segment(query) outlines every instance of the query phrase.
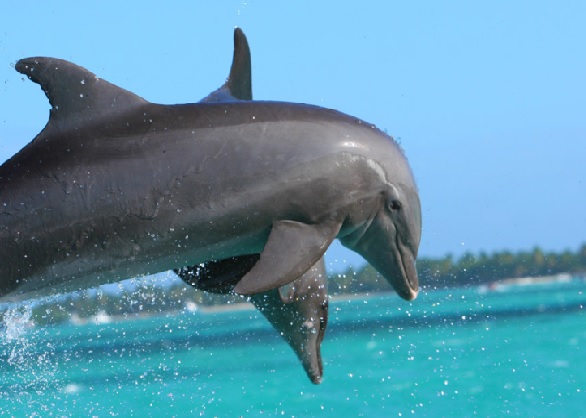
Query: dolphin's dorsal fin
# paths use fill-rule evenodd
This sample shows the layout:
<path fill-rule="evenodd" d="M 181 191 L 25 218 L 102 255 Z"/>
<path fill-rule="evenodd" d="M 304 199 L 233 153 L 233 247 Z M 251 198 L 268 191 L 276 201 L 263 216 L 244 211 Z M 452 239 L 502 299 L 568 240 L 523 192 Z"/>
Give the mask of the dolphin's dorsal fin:
<path fill-rule="evenodd" d="M 234 51 L 232 64 L 228 79 L 220 88 L 211 93 L 200 101 L 210 103 L 231 101 L 238 100 L 252 100 L 251 65 L 251 55 L 247 39 L 243 32 L 239 27 L 234 30 Z"/>
<path fill-rule="evenodd" d="M 15 69 L 19 72 L 26 75 L 34 82 L 39 84 L 47 96 L 52 107 L 47 128 L 53 127 L 62 130 L 73 129 L 101 119 L 106 116 L 120 113 L 148 102 L 132 93 L 99 78 L 94 74 L 83 68 L 65 60 L 41 57 L 23 59 L 17 62 Z"/>
<path fill-rule="evenodd" d="M 236 28 L 234 32 L 234 52 L 232 65 L 228 79 L 225 84 L 231 93 L 231 95 L 240 100 L 252 100 L 251 65 L 251 55 L 247 39 L 243 32 L 240 28 Z"/>

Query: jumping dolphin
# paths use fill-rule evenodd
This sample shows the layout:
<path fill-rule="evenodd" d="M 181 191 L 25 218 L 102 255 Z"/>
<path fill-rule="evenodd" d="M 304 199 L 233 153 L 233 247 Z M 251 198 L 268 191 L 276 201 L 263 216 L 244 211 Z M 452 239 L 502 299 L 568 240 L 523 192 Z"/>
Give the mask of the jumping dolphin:
<path fill-rule="evenodd" d="M 296 353 L 311 381 L 315 384 L 320 384 L 323 376 L 323 366 L 320 349 L 325 333 L 328 315 L 327 278 L 323 256 L 315 265 L 300 277 L 294 280 L 289 287 L 251 295 L 251 301 L 255 306 L 269 321 Z M 206 262 L 199 265 L 174 270 L 182 280 L 200 290 L 217 293 L 229 293 L 238 282 L 254 265 L 259 260 L 260 254 L 253 254 Z M 234 32 L 234 52 L 232 65 L 227 81 L 218 89 L 206 97 L 200 102 L 226 102 L 240 100 L 252 100 L 251 65 L 251 57 L 247 39 L 241 29 L 236 28 Z"/>
<path fill-rule="evenodd" d="M 415 298 L 419 287 L 415 265 L 421 230 L 421 211 L 416 185 L 405 156 L 395 141 L 372 125 L 339 112 L 303 104 L 249 101 L 163 105 L 150 103 L 67 61 L 41 57 L 20 60 L 15 68 L 42 86 L 52 106 L 47 127 L 29 144 L 0 167 L 0 295 L 13 300 L 51 288 L 72 290 L 216 260 L 260 254 L 259 260 L 239 280 L 233 291 L 242 294 L 269 292 L 295 281 L 316 264 L 335 237 L 369 261 L 406 300 Z"/>
<path fill-rule="evenodd" d="M 315 384 L 321 383 L 323 376 L 323 365 L 321 355 L 321 344 L 324 338 L 328 318 L 327 277 L 323 257 L 313 267 L 287 286 L 261 293 L 251 295 L 250 299 L 255 306 L 269 321 L 296 353 L 311 381 Z M 175 271 L 184 281 L 198 289 L 216 293 L 230 293 L 235 285 L 254 265 L 261 255 L 246 255 L 223 260 L 204 263 L 198 266 L 186 267 Z"/>

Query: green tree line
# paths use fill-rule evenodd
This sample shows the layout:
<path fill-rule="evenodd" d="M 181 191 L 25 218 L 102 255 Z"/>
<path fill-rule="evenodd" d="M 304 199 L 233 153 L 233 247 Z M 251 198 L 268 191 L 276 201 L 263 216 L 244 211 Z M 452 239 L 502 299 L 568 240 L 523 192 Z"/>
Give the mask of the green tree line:
<path fill-rule="evenodd" d="M 118 291 L 93 290 L 67 295 L 46 303 L 37 303 L 33 309 L 32 319 L 37 324 L 42 325 L 53 324 L 71 320 L 72 316 L 80 320 L 91 318 L 101 312 L 109 316 L 128 317 L 132 316 L 157 315 L 183 310 L 187 307 L 206 307 L 246 301 L 242 297 L 231 295 L 217 295 L 195 290 L 178 279 L 162 283 L 148 283 L 127 288 L 122 285 Z M 421 286 L 425 289 L 437 289 L 449 287 L 485 284 L 511 278 L 548 276 L 561 273 L 586 274 L 586 243 L 576 251 L 546 252 L 537 247 L 530 251 L 513 253 L 508 251 L 474 254 L 468 252 L 456 260 L 451 254 L 439 259 L 425 258 L 418 259 L 417 266 Z M 329 294 L 339 296 L 360 293 L 372 293 L 392 290 L 390 285 L 369 265 L 356 269 L 349 267 L 344 273 L 330 274 L 328 282 Z"/>
<path fill-rule="evenodd" d="M 545 252 L 537 246 L 532 251 L 523 251 L 515 253 L 508 251 L 496 252 L 489 254 L 482 252 L 477 255 L 467 252 L 457 259 L 449 254 L 442 258 L 435 259 L 429 258 L 418 258 L 417 263 L 417 268 L 419 275 L 420 286 L 426 289 L 437 289 L 451 287 L 486 284 L 512 278 L 553 276 L 562 273 L 578 274 L 582 275 L 586 273 L 586 242 L 575 252 L 567 250 L 560 253 L 556 252 Z M 345 273 L 330 278 L 330 294 L 341 295 L 348 293 L 371 292 L 390 290 L 390 286 L 369 264 L 362 268 L 355 271 L 350 267 Z"/>

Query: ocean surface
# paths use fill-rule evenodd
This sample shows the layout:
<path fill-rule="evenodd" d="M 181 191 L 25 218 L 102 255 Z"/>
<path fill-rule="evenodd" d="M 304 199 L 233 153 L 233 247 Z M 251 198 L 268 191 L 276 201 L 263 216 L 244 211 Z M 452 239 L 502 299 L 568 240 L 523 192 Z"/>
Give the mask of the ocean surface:
<path fill-rule="evenodd" d="M 117 417 L 240 417 L 276 416 L 293 417 L 449 417 L 492 417 L 511 416 L 534 417 L 586 417 L 586 281 L 575 278 L 563 282 L 507 286 L 425 291 L 412 303 L 404 302 L 393 294 L 331 301 L 329 326 L 322 349 L 326 377 L 320 386 L 311 385 L 292 351 L 255 310 L 180 313 L 176 315 L 114 322 L 37 328 L 27 327 L 26 313 L 16 314 L 6 322 L 0 341 L 0 415 L 20 417 Z"/>

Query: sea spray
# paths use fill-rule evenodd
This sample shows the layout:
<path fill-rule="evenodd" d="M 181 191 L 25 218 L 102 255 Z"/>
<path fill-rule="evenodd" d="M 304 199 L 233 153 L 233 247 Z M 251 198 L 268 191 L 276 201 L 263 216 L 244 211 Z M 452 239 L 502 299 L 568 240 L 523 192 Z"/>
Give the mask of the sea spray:
<path fill-rule="evenodd" d="M 3 332 L 0 335 L 0 340 L 3 345 L 17 341 L 18 342 L 26 342 L 26 336 L 27 330 L 31 328 L 32 324 L 32 306 L 29 304 L 23 304 L 21 305 L 13 305 L 6 310 L 2 318 L 2 328 L 0 328 Z"/>
<path fill-rule="evenodd" d="M 35 339 L 36 333 L 32 319 L 33 304 L 28 303 L 5 306 L 0 329 L 0 356 L 1 368 L 7 370 L 12 378 L 0 387 L 0 397 L 14 397 L 20 403 L 24 405 L 31 405 L 31 392 L 46 391 L 54 382 L 53 377 L 58 366 L 52 357 L 52 347 L 49 342 L 41 353 Z"/>

